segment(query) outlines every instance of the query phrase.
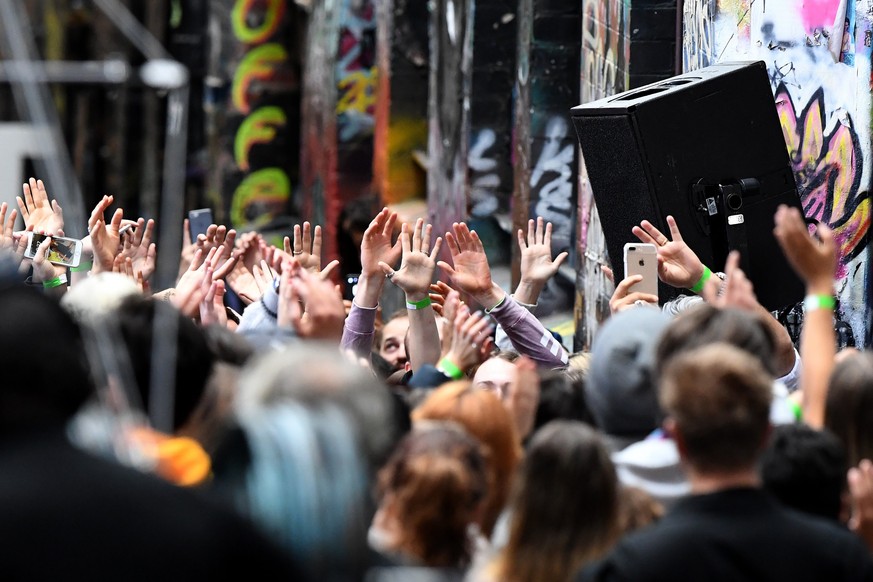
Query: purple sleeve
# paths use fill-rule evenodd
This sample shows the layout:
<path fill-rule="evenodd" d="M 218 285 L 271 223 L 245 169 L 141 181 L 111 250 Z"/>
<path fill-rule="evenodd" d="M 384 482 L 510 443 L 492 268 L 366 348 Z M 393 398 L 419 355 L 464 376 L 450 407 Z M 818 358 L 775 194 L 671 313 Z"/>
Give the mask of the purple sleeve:
<path fill-rule="evenodd" d="M 490 314 L 504 330 L 518 353 L 529 357 L 540 367 L 554 368 L 567 366 L 568 357 L 563 347 L 544 327 L 536 317 L 510 297 L 508 296 L 498 308 L 492 310 Z"/>
<path fill-rule="evenodd" d="M 373 345 L 375 333 L 375 321 L 377 310 L 376 308 L 367 309 L 357 306 L 353 300 L 351 309 L 349 314 L 345 321 L 341 343 L 341 349 L 346 350 L 353 350 L 354 353 L 362 357 L 368 357 L 371 351 Z"/>

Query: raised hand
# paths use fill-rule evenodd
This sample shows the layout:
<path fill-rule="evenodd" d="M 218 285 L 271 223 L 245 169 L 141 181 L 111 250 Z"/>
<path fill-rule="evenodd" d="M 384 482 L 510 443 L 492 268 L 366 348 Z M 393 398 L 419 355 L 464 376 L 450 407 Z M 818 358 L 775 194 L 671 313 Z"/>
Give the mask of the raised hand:
<path fill-rule="evenodd" d="M 753 312 L 759 312 L 759 305 L 751 282 L 739 266 L 740 258 L 739 252 L 733 251 L 728 254 L 725 269 L 725 282 L 714 276 L 709 279 L 702 292 L 704 299 L 709 303 L 719 308 L 735 308 Z"/>
<path fill-rule="evenodd" d="M 43 181 L 30 178 L 29 183 L 23 184 L 23 197 L 16 197 L 20 212 L 26 226 L 32 227 L 35 231 L 54 236 L 56 235 L 63 236 L 64 221 L 62 208 L 56 200 L 50 201 Z"/>
<path fill-rule="evenodd" d="M 7 215 L 8 206 L 6 202 L 0 205 L 0 228 L 2 228 L 2 238 L 0 238 L 0 249 L 9 251 L 14 249 L 17 243 L 17 238 L 14 232 L 14 228 L 17 215 L 17 211 L 13 209 L 9 214 L 8 220 Z"/>
<path fill-rule="evenodd" d="M 400 268 L 396 271 L 387 263 L 383 261 L 378 262 L 381 269 L 392 282 L 405 292 L 408 301 L 420 301 L 428 297 L 428 292 L 436 265 L 436 259 L 443 240 L 438 236 L 431 250 L 430 245 L 432 226 L 424 224 L 424 220 L 419 218 L 416 222 L 411 238 L 407 224 L 403 224 L 400 238 L 402 253 L 402 260 Z"/>
<path fill-rule="evenodd" d="M 277 318 L 278 325 L 293 328 L 301 338 L 327 340 L 339 342 L 342 336 L 345 312 L 341 294 L 331 282 L 325 281 L 298 265 L 291 264 L 284 265 L 280 281 L 279 300 Z"/>
<path fill-rule="evenodd" d="M 451 344 L 448 351 L 444 357 L 457 367 L 466 373 L 475 365 L 483 361 L 483 348 L 488 346 L 491 341 L 490 336 L 494 329 L 488 318 L 481 311 L 471 315 L 469 308 L 466 305 L 459 307 L 454 320 Z"/>
<path fill-rule="evenodd" d="M 442 261 L 438 264 L 450 277 L 459 290 L 470 295 L 483 306 L 487 308 L 492 308 L 504 298 L 505 294 L 494 285 L 483 244 L 475 231 L 470 231 L 465 223 L 453 223 L 453 233 L 446 233 L 446 241 L 449 248 L 454 266 Z"/>
<path fill-rule="evenodd" d="M 123 217 L 123 212 L 120 208 L 115 211 L 110 222 L 106 223 L 104 219 L 104 213 L 114 201 L 113 196 L 104 196 L 100 202 L 96 205 L 89 219 L 88 228 L 94 255 L 94 260 L 92 271 L 96 273 L 102 271 L 112 271 L 115 258 L 118 253 L 120 244 L 120 236 L 119 232 Z"/>
<path fill-rule="evenodd" d="M 284 237 L 284 252 L 291 256 L 299 263 L 301 267 L 312 273 L 319 274 L 321 271 L 322 231 L 321 226 L 315 226 L 314 231 L 314 235 L 310 224 L 307 220 L 302 227 L 299 225 L 294 225 L 293 232 L 293 241 L 288 237 Z"/>
<path fill-rule="evenodd" d="M 382 275 L 382 270 L 378 263 L 383 262 L 391 266 L 395 265 L 401 254 L 401 243 L 399 239 L 395 244 L 391 243 L 393 231 L 397 218 L 397 214 L 384 208 L 372 221 L 364 234 L 361 247 L 361 254 L 362 274 L 371 277 L 378 277 Z"/>
<path fill-rule="evenodd" d="M 776 212 L 774 234 L 789 262 L 798 274 L 810 288 L 815 287 L 822 293 L 832 293 L 834 277 L 838 263 L 837 248 L 831 229 L 822 223 L 817 226 L 817 241 L 809 234 L 808 227 L 797 209 L 781 205 Z"/>
<path fill-rule="evenodd" d="M 554 276 L 560 266 L 568 256 L 568 252 L 561 252 L 553 261 L 551 246 L 552 222 L 544 223 L 543 217 L 538 217 L 536 221 L 532 219 L 528 221 L 528 230 L 526 239 L 523 230 L 519 229 L 517 234 L 519 247 L 521 252 L 520 267 L 521 278 L 514 298 L 522 303 L 535 304 L 542 289 L 550 278 Z"/>
<path fill-rule="evenodd" d="M 33 273 L 32 277 L 33 283 L 40 283 L 48 281 L 60 276 L 61 274 L 65 274 L 66 268 L 52 264 L 48 259 L 48 254 L 52 238 L 49 236 L 40 244 L 36 251 L 32 260 Z"/>
<path fill-rule="evenodd" d="M 206 252 L 213 248 L 222 247 L 224 248 L 223 256 L 228 257 L 232 257 L 235 249 L 235 243 L 237 234 L 234 229 L 229 229 L 225 226 L 212 224 L 207 229 L 206 234 L 199 234 L 195 243 L 198 248 Z"/>
<path fill-rule="evenodd" d="M 152 241 L 155 224 L 154 220 L 150 219 L 146 222 L 143 218 L 139 218 L 132 234 L 125 236 L 122 250 L 119 256 L 131 260 L 132 266 L 135 273 L 141 273 L 143 279 L 149 279 L 155 270 L 156 260 L 156 246 Z"/>
<path fill-rule="evenodd" d="M 633 227 L 632 232 L 641 242 L 654 244 L 657 249 L 659 278 L 664 282 L 674 287 L 681 288 L 691 288 L 699 281 L 704 271 L 704 266 L 697 255 L 684 241 L 675 220 L 672 216 L 668 216 L 667 220 L 672 241 L 663 234 L 647 220 L 642 221 L 641 225 Z"/>
<path fill-rule="evenodd" d="M 200 321 L 203 326 L 215 324 L 223 326 L 226 326 L 228 321 L 227 314 L 224 305 L 225 285 L 223 281 L 213 281 L 208 291 L 200 303 Z"/>
<path fill-rule="evenodd" d="M 631 292 L 630 288 L 643 280 L 643 276 L 637 274 L 626 278 L 617 285 L 613 294 L 609 302 L 610 312 L 614 314 L 633 306 L 644 305 L 658 306 L 658 296 L 637 291 Z"/>

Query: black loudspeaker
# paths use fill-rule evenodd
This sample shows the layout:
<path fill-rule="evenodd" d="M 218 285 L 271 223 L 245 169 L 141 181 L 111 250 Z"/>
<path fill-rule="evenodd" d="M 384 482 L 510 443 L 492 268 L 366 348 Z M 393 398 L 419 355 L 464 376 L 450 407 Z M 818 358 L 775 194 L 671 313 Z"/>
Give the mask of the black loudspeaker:
<path fill-rule="evenodd" d="M 573 119 L 617 282 L 624 277 L 622 255 L 625 242 L 637 242 L 630 229 L 646 218 L 667 234 L 666 216 L 673 215 L 686 242 L 713 271 L 723 269 L 729 249 L 740 249 L 743 268 L 753 283 L 759 301 L 771 311 L 801 300 L 805 289 L 783 255 L 773 235 L 775 210 L 781 203 L 802 209 L 770 87 L 766 66 L 763 61 L 748 63 L 725 63 L 699 70 L 571 109 Z M 672 298 L 682 291 L 661 285 L 661 300 Z"/>

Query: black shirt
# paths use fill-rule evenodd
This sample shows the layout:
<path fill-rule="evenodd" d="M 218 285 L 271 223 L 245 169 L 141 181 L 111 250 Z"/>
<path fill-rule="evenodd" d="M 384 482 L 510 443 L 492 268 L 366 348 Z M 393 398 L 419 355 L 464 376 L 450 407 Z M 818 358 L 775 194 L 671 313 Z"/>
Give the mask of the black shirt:
<path fill-rule="evenodd" d="M 820 581 L 873 581 L 873 561 L 868 550 L 858 537 L 834 523 L 786 509 L 761 490 L 744 488 L 688 497 L 677 503 L 671 512 L 655 525 L 624 538 L 605 559 L 586 568 L 576 581 L 659 580 L 709 582 L 732 581 L 784 581 L 789 582 Z"/>

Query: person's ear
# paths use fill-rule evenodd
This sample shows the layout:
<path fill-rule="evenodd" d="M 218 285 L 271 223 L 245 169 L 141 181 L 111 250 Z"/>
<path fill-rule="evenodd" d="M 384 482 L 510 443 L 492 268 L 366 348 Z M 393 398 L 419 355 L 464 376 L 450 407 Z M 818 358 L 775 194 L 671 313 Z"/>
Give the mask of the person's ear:
<path fill-rule="evenodd" d="M 411 371 L 411 364 L 408 360 L 404 365 L 404 371 L 408 372 Z"/>
<path fill-rule="evenodd" d="M 674 419 L 669 417 L 664 420 L 663 427 L 665 434 L 676 443 L 677 449 L 681 458 L 685 458 L 687 449 L 684 439 Z"/>

